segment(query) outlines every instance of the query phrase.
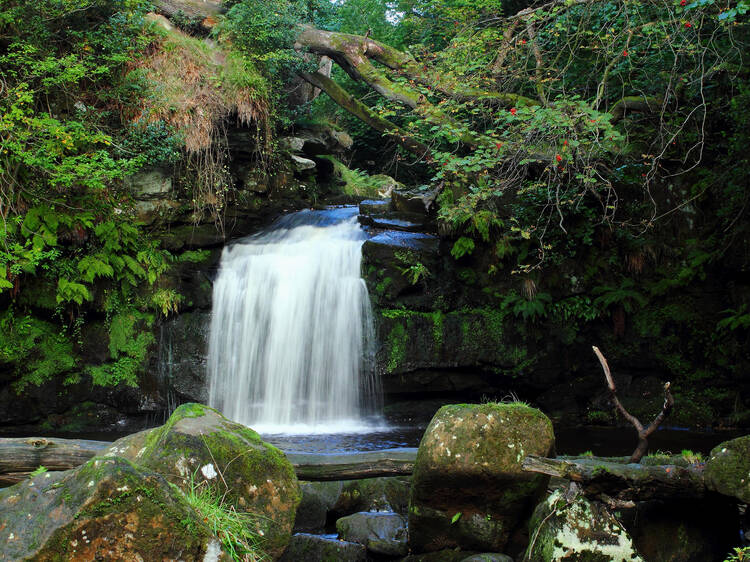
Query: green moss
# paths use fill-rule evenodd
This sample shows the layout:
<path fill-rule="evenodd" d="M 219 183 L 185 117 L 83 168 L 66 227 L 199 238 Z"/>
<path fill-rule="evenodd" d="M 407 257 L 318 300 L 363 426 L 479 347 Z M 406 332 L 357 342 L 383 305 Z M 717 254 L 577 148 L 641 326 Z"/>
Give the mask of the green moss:
<path fill-rule="evenodd" d="M 392 372 L 396 370 L 398 366 L 404 362 L 406 354 L 406 339 L 407 333 L 403 324 L 396 323 L 389 334 L 387 341 L 389 352 L 389 358 L 387 366 L 387 371 Z"/>
<path fill-rule="evenodd" d="M 436 355 L 442 346 L 443 342 L 443 323 L 444 317 L 441 311 L 437 310 L 432 313 L 431 314 L 433 324 L 433 328 L 432 332 L 433 336 L 433 341 L 435 345 L 435 349 Z"/>

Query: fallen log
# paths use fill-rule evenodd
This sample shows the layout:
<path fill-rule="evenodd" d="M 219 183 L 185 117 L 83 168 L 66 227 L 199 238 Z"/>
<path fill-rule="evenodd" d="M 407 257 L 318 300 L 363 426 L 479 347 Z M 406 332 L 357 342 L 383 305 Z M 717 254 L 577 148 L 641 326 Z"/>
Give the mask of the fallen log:
<path fill-rule="evenodd" d="M 0 438 L 0 486 L 7 486 L 23 480 L 31 472 L 42 466 L 51 471 L 69 470 L 76 467 L 93 457 L 104 452 L 113 443 L 101 441 L 33 437 L 29 438 Z M 382 476 L 408 475 L 412 473 L 417 450 L 413 448 L 404 448 L 376 451 L 329 455 L 330 454 L 310 454 L 286 453 L 300 480 L 321 481 L 360 479 Z"/>
<path fill-rule="evenodd" d="M 15 482 L 25 477 L 24 473 L 28 473 L 42 466 L 51 471 L 67 470 L 82 464 L 92 457 L 103 452 L 111 443 L 102 441 L 31 437 L 29 438 L 0 438 L 0 483 L 7 485 L 10 482 Z"/>
<path fill-rule="evenodd" d="M 299 480 L 320 481 L 350 480 L 386 476 L 410 475 L 413 471 L 417 452 L 417 448 L 402 448 L 385 450 L 332 455 L 326 454 L 309 454 L 287 453 L 287 457 L 294 467 Z"/>
<path fill-rule="evenodd" d="M 642 501 L 654 499 L 700 498 L 706 495 L 702 464 L 686 466 L 672 465 L 649 465 L 613 462 L 595 458 L 570 460 L 554 459 L 529 455 L 522 462 L 522 470 L 549 475 L 578 483 L 584 494 L 592 498 L 620 502 Z"/>

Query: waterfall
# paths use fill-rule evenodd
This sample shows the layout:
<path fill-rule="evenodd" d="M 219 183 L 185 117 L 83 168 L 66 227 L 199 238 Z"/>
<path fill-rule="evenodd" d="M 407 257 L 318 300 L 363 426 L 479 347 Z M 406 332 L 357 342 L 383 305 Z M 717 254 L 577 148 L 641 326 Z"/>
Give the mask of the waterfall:
<path fill-rule="evenodd" d="M 285 216 L 265 232 L 242 240 L 224 249 L 217 278 L 214 284 L 208 360 L 209 403 L 229 418 L 249 426 L 262 433 L 314 433 L 362 431 L 368 429 L 368 417 L 379 409 L 373 365 L 373 325 L 367 289 L 360 275 L 361 248 L 366 236 L 356 220 L 357 208 L 348 207 L 323 211 L 303 211 Z"/>

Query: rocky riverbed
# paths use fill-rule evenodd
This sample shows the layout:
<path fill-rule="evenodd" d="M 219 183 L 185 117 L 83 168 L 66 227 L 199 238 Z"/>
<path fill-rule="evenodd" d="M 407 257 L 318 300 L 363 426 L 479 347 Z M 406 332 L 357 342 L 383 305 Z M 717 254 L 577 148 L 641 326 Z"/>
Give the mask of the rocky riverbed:
<path fill-rule="evenodd" d="M 197 489 L 208 488 L 218 509 L 248 517 L 244 524 L 257 539 L 254 554 L 289 561 L 475 561 L 636 560 L 722 561 L 732 547 L 741 547 L 742 506 L 750 500 L 750 435 L 717 446 L 704 464 L 666 457 L 649 469 L 670 472 L 680 463 L 700 473 L 705 490 L 691 500 L 680 499 L 680 480 L 676 478 L 674 499 L 624 502 L 599 494 L 595 488 L 525 470 L 523 464 L 528 455 L 553 456 L 555 444 L 551 421 L 540 411 L 520 403 L 489 403 L 446 406 L 437 412 L 422 438 L 411 476 L 300 482 L 289 459 L 250 429 L 229 421 L 211 408 L 195 404 L 180 406 L 163 426 L 122 438 L 77 468 L 61 472 L 39 470 L 21 482 L 0 492 L 0 552 L 9 560 L 131 560 L 135 559 L 232 560 L 232 538 L 192 501 Z"/>

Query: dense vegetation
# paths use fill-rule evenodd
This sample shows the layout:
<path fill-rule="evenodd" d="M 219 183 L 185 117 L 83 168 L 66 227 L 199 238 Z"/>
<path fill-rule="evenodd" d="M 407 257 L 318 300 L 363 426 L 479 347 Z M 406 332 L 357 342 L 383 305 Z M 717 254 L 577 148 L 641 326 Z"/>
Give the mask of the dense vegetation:
<path fill-rule="evenodd" d="M 206 47 L 201 19 L 178 14 L 171 21 L 187 33 L 163 30 L 147 2 L 99 0 L 9 1 L 0 10 L 0 188 L 0 359 L 17 391 L 60 375 L 73 382 L 86 372 L 96 384 L 135 383 L 153 338 L 151 326 L 158 317 L 176 311 L 181 297 L 164 276 L 174 264 L 197 257 L 166 252 L 153 228 L 138 223 L 128 179 L 144 166 L 167 165 L 181 169 L 179 187 L 192 221 L 217 221 L 234 197 L 221 134 L 232 119 L 256 128 L 258 168 L 271 175 L 278 166 L 276 136 L 305 120 L 334 122 L 357 137 L 356 166 L 389 173 L 438 197 L 437 221 L 466 282 L 492 308 L 520 320 L 518 329 L 530 342 L 554 338 L 566 344 L 584 343 L 587 328 L 596 327 L 619 357 L 640 354 L 646 344 L 668 376 L 681 381 L 676 388 L 695 423 L 711 422 L 712 408 L 735 411 L 735 424 L 746 414 L 736 387 L 748 365 L 743 358 L 750 328 L 747 237 L 749 120 L 748 1 L 695 0 L 522 2 L 518 1 L 350 0 L 334 3 L 233 0 L 210 33 L 216 47 Z M 326 93 L 304 107 L 284 107 L 285 94 L 299 74 L 316 81 L 320 47 L 301 40 L 302 24 L 352 36 L 325 35 L 336 64 Z M 109 359 L 92 365 L 82 359 L 83 329 L 91 320 L 103 321 L 109 334 Z M 357 65 L 345 56 L 341 40 L 363 46 Z M 405 265 L 415 284 L 430 273 L 419 262 Z M 394 48 L 373 63 L 366 51 L 375 44 Z M 362 102 L 357 116 L 341 109 L 348 97 Z"/>

